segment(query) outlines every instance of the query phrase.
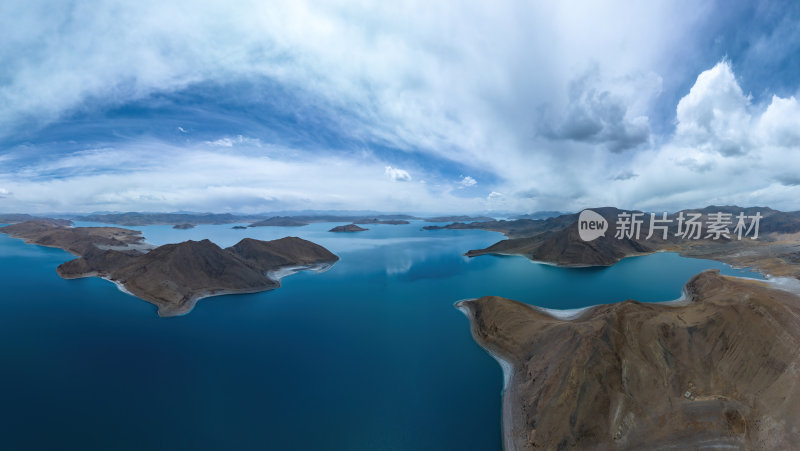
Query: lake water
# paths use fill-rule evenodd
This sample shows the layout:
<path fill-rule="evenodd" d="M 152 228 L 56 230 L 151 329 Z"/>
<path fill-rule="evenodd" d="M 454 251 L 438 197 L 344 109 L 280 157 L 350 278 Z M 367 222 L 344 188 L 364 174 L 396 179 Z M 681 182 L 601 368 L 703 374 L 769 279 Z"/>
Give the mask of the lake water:
<path fill-rule="evenodd" d="M 158 318 L 152 305 L 120 292 L 113 284 L 100 279 L 60 280 L 54 269 L 72 256 L 60 250 L 29 245 L 0 233 L 0 449 L 161 450 L 203 449 L 250 450 L 501 450 L 500 417 L 501 367 L 472 341 L 467 319 L 452 306 L 455 301 L 485 295 L 499 295 L 550 308 L 568 309 L 632 298 L 644 301 L 664 301 L 679 298 L 684 282 L 703 269 L 718 268 L 726 274 L 754 277 L 759 275 L 711 261 L 688 259 L 667 253 L 627 259 L 610 268 L 566 269 L 532 263 L 522 257 L 462 257 L 465 250 L 485 247 L 503 238 L 500 234 L 482 231 L 421 231 L 422 222 L 405 225 L 369 225 L 370 231 L 351 234 L 327 233 L 334 224 L 315 224 L 298 228 L 231 229 L 231 225 L 203 226 L 177 231 L 168 226 L 135 227 L 154 245 L 207 237 L 225 248 L 247 236 L 266 240 L 291 235 L 315 241 L 342 257 L 327 273 L 300 273 L 286 278 L 278 290 L 256 294 L 221 296 L 200 301 L 193 312 L 183 317 Z"/>

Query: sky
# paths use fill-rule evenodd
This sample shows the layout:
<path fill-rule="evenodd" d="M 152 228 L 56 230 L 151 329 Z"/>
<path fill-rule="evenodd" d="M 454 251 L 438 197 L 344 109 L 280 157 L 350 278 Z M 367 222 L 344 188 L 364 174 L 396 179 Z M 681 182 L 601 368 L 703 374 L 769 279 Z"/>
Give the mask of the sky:
<path fill-rule="evenodd" d="M 788 1 L 524 1 L 462 2 L 453 0 L 392 2 L 342 1 L 68 1 L 0 1 L 0 212 L 197 211 L 252 213 L 293 210 L 366 210 L 419 213 L 528 213 L 543 210 L 573 211 L 602 205 L 662 212 L 723 203 L 800 211 L 800 3 Z"/>

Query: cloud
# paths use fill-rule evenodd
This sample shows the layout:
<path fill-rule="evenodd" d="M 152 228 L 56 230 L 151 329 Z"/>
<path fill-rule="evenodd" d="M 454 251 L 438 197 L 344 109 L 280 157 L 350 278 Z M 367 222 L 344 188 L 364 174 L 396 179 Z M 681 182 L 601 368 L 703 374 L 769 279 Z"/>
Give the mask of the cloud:
<path fill-rule="evenodd" d="M 796 126 L 800 111 L 794 97 L 784 98 L 775 95 L 768 97 L 768 104 L 754 104 L 741 87 L 729 62 L 723 61 L 699 75 L 688 93 L 679 101 L 676 109 L 677 125 L 675 133 L 659 147 L 638 154 L 625 166 L 639 175 L 626 190 L 614 193 L 612 204 L 631 205 L 645 209 L 675 209 L 712 204 L 770 205 L 775 208 L 794 210 L 798 208 L 796 200 L 800 194 L 800 178 L 794 175 L 800 173 L 800 139 Z"/>
<path fill-rule="evenodd" d="M 245 145 L 259 147 L 262 145 L 260 140 L 255 138 L 250 138 L 239 135 L 235 137 L 224 137 L 211 141 L 206 141 L 205 143 L 211 146 L 222 147 L 232 147 L 236 145 Z"/>
<path fill-rule="evenodd" d="M 476 212 L 486 210 L 516 211 L 549 209 L 572 210 L 604 204 L 655 210 L 670 210 L 713 203 L 768 204 L 777 208 L 791 206 L 800 195 L 800 186 L 790 174 L 800 173 L 800 141 L 795 138 L 792 119 L 798 108 L 795 98 L 770 97 L 768 105 L 746 104 L 746 119 L 757 126 L 744 131 L 748 152 L 727 155 L 705 145 L 719 141 L 715 133 L 728 133 L 728 127 L 716 128 L 714 120 L 704 122 L 700 111 L 711 111 L 714 116 L 730 110 L 730 97 L 707 93 L 737 92 L 732 70 L 729 76 L 712 77 L 712 84 L 702 75 L 678 104 L 685 107 L 676 116 L 702 130 L 702 141 L 688 139 L 684 128 L 660 139 L 660 143 L 623 154 L 611 153 L 601 146 L 576 148 L 564 141 L 549 141 L 552 151 L 527 155 L 535 164 L 507 164 L 505 174 L 487 183 L 481 174 L 481 186 L 491 193 L 470 195 L 471 190 L 456 188 L 478 186 L 475 176 L 420 171 L 413 179 L 429 183 L 394 183 L 413 180 L 408 170 L 385 165 L 383 155 L 365 150 L 356 153 L 340 151 L 310 152 L 269 144 L 269 152 L 249 144 L 245 135 L 227 135 L 215 139 L 232 146 L 212 145 L 213 140 L 170 144 L 158 139 L 141 140 L 53 155 L 37 156 L 28 145 L 0 156 L 0 187 L 15 195 L 4 198 L 4 209 L 11 211 L 178 210 L 182 209 L 257 212 L 302 208 L 337 209 L 367 208 L 379 210 Z M 447 160 L 437 160 L 437 164 L 450 165 Z M 724 90 L 713 83 L 728 85 Z"/>
<path fill-rule="evenodd" d="M 84 170 L 57 178 L 47 177 L 53 168 L 42 168 L 38 165 L 25 168 L 25 174 L 0 171 L 0 186 L 15 195 L 4 200 L 3 209 L 9 211 L 50 212 L 54 211 L 85 212 L 104 210 L 172 211 L 183 210 L 255 213 L 297 209 L 359 209 L 432 212 L 481 211 L 484 207 L 484 198 L 455 197 L 446 186 L 414 183 L 396 183 L 379 170 L 385 166 L 373 159 L 355 160 L 332 156 L 309 158 L 283 158 L 280 151 L 273 157 L 254 155 L 246 149 L 221 153 L 204 147 L 188 148 L 150 143 L 129 143 L 130 147 L 99 150 L 95 152 L 54 159 L 53 167 L 79 166 Z M 113 161 L 136 169 L 123 172 L 107 172 L 108 165 Z M 393 168 L 400 181 L 404 178 L 405 171 Z"/>
<path fill-rule="evenodd" d="M 800 175 L 792 174 L 785 174 L 781 175 L 777 175 L 775 179 L 781 184 L 785 186 L 800 186 Z"/>
<path fill-rule="evenodd" d="M 736 80 L 729 62 L 723 60 L 712 68 L 701 73 L 687 95 L 680 100 L 677 107 L 677 117 L 678 123 L 676 132 L 677 138 L 688 145 L 692 145 L 708 151 L 714 151 L 726 156 L 739 155 L 746 152 L 751 146 L 748 134 L 751 124 L 751 118 L 748 112 L 750 97 L 745 95 Z"/>
<path fill-rule="evenodd" d="M 619 172 L 616 176 L 612 177 L 612 180 L 617 181 L 623 181 L 633 179 L 639 176 L 637 174 L 630 170 Z"/>
<path fill-rule="evenodd" d="M 649 118 L 640 111 L 636 111 L 637 107 L 633 97 L 647 100 L 660 92 L 661 78 L 655 75 L 636 77 L 626 77 L 622 80 L 609 81 L 601 80 L 598 71 L 594 69 L 571 81 L 568 90 L 568 102 L 559 116 L 550 105 L 544 108 L 540 122 L 540 129 L 544 136 L 553 139 L 562 139 L 601 145 L 612 152 L 620 152 L 633 149 L 649 141 L 650 133 Z"/>
<path fill-rule="evenodd" d="M 42 209 L 51 201 L 64 209 L 187 209 L 202 206 L 258 211 L 275 205 L 389 209 L 477 211 L 500 203 L 510 211 L 563 210 L 605 205 L 661 209 L 720 201 L 793 204 L 799 193 L 774 175 L 798 173 L 798 108 L 794 34 L 798 16 L 786 14 L 773 34 L 774 16 L 758 18 L 759 14 L 784 8 L 713 4 L 702 8 L 687 0 L 580 2 L 498 2 L 464 5 L 451 0 L 361 3 L 292 0 L 227 2 L 220 0 L 53 2 L 11 0 L 0 2 L 0 151 L 0 185 L 15 193 L 4 201 L 4 208 Z M 730 51 L 730 59 L 709 67 L 727 53 L 731 35 L 748 48 Z M 458 189 L 471 181 L 480 181 L 479 189 Z M 414 184 L 408 171 L 385 165 L 393 162 L 414 172 Z M 780 81 L 776 88 L 762 80 Z"/>
<path fill-rule="evenodd" d="M 682 166 L 689 169 L 694 172 L 699 173 L 704 173 L 709 171 L 714 168 L 714 161 L 709 159 L 700 156 L 696 157 L 688 157 L 674 161 L 678 166 Z"/>
<path fill-rule="evenodd" d="M 454 2 L 433 5 L 424 1 L 369 5 L 332 2 L 322 5 L 302 0 L 278 0 L 267 4 L 247 0 L 233 4 L 219 0 L 163 2 L 152 0 L 133 2 L 110 1 L 94 5 L 65 1 L 56 6 L 16 0 L 3 2 L 0 26 L 11 38 L 0 41 L 0 130 L 9 134 L 60 121 L 77 112 L 112 109 L 134 101 L 162 101 L 164 93 L 184 94 L 199 86 L 211 91 L 246 81 L 272 84 L 275 92 L 292 93 L 304 107 L 289 110 L 290 119 L 306 119 L 320 111 L 331 111 L 326 124 L 349 138 L 411 152 L 422 152 L 484 170 L 499 172 L 509 165 L 519 169 L 507 177 L 519 177 L 531 167 L 524 153 L 537 119 L 536 107 L 542 103 L 560 106 L 566 82 L 575 78 L 575 68 L 595 59 L 601 79 L 623 80 L 627 75 L 654 71 L 659 50 L 681 43 L 693 15 L 667 0 L 656 0 L 643 7 L 616 0 L 597 5 L 571 6 L 513 2 L 464 6 Z M 604 85 L 576 98 L 577 108 L 599 116 L 605 130 L 590 140 L 615 150 L 629 148 L 644 140 L 646 114 L 631 113 L 633 100 Z M 281 102 L 281 97 L 255 88 L 237 95 L 268 105 Z M 236 96 L 223 97 L 221 116 L 237 110 Z M 503 160 L 489 154 L 488 148 L 502 149 Z M 614 114 L 624 108 L 626 120 L 618 122 Z M 287 133 L 315 134 L 306 130 L 291 130 Z M 183 94 L 181 101 L 193 101 L 193 97 Z"/>
<path fill-rule="evenodd" d="M 395 168 L 391 166 L 386 166 L 384 172 L 392 181 L 397 182 L 404 182 L 411 181 L 412 179 L 409 173 L 403 169 Z"/>
<path fill-rule="evenodd" d="M 757 123 L 757 131 L 759 139 L 764 143 L 783 147 L 797 147 L 800 143 L 800 105 L 794 96 L 785 99 L 777 96 L 773 96 L 770 104 L 764 113 L 762 114 Z"/>
<path fill-rule="evenodd" d="M 8 196 L 12 193 L 8 190 L 4 188 L 0 188 L 0 198 L 3 198 Z"/>
<path fill-rule="evenodd" d="M 458 182 L 459 188 L 466 188 L 471 187 L 477 185 L 477 181 L 472 177 L 468 176 L 462 176 L 461 180 Z"/>

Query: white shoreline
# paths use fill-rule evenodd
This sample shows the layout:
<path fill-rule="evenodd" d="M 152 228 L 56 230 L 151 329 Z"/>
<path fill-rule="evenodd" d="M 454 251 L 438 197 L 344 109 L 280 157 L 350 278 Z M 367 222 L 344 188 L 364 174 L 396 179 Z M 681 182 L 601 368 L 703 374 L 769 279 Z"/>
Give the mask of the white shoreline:
<path fill-rule="evenodd" d="M 766 280 L 761 280 L 762 282 L 766 282 L 775 288 L 795 294 L 800 294 L 800 280 L 793 277 L 779 276 L 772 276 L 766 275 Z M 758 278 L 753 280 L 759 280 Z"/>
<path fill-rule="evenodd" d="M 330 269 L 333 265 L 333 263 L 314 263 L 316 264 L 299 265 L 285 266 L 272 270 L 266 272 L 266 276 L 274 281 L 279 282 L 283 278 L 297 273 L 304 270 L 311 270 L 317 273 L 322 273 Z"/>
<path fill-rule="evenodd" d="M 773 277 L 768 275 L 764 275 L 765 279 L 759 279 L 750 277 L 734 276 L 724 275 L 724 276 L 742 280 L 746 280 L 765 283 L 777 289 L 795 294 L 800 295 L 800 280 L 790 277 Z M 557 319 L 568 321 L 579 318 L 584 312 L 598 306 L 617 303 L 620 301 L 608 303 L 597 304 L 575 309 L 557 309 L 547 308 L 525 303 L 533 309 L 547 314 Z M 683 306 L 688 305 L 691 301 L 686 290 L 686 285 L 684 284 L 680 296 L 676 299 L 664 301 L 641 301 L 647 303 L 674 306 Z"/>
<path fill-rule="evenodd" d="M 474 334 L 473 335 L 473 340 L 500 364 L 503 374 L 503 391 L 505 391 L 510 381 L 511 375 L 513 374 L 514 370 L 513 364 L 507 360 L 501 357 L 496 353 L 489 349 L 481 345 L 479 341 L 475 339 Z M 463 304 L 464 301 L 469 301 L 475 299 L 464 299 L 457 302 L 453 305 L 467 317 L 470 323 L 471 332 L 474 324 L 474 319 L 470 308 Z"/>
<path fill-rule="evenodd" d="M 311 270 L 317 273 L 321 273 L 326 271 L 332 267 L 334 263 L 315 263 L 317 264 L 285 266 L 265 273 L 268 278 L 277 284 L 277 286 L 262 288 L 234 290 L 206 290 L 198 293 L 193 296 L 183 305 L 181 309 L 162 311 L 163 304 L 136 295 L 126 289 L 123 283 L 100 274 L 96 271 L 79 275 L 81 276 L 61 277 L 67 280 L 71 279 L 88 278 L 96 277 L 114 284 L 119 291 L 153 305 L 157 308 L 158 314 L 163 317 L 183 316 L 191 312 L 195 307 L 198 301 L 212 297 L 239 294 L 251 294 L 274 290 L 281 286 L 280 280 L 285 277 L 304 270 Z M 161 314 L 166 312 L 166 316 Z"/>
<path fill-rule="evenodd" d="M 571 320 L 576 319 L 582 315 L 586 311 L 601 304 L 578 308 L 572 309 L 554 309 L 541 307 L 528 304 L 536 310 L 540 311 L 558 319 L 567 321 Z"/>
<path fill-rule="evenodd" d="M 106 277 L 99 276 L 99 277 L 112 283 L 122 292 L 131 296 L 133 296 L 139 298 L 126 289 L 122 283 Z"/>

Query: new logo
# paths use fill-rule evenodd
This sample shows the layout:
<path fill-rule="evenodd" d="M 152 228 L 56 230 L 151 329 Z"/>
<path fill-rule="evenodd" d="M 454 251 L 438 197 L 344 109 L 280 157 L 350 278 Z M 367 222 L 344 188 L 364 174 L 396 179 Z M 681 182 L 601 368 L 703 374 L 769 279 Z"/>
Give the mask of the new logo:
<path fill-rule="evenodd" d="M 604 235 L 608 228 L 608 222 L 599 214 L 591 210 L 586 209 L 580 212 L 578 223 L 580 238 L 584 241 L 591 241 Z"/>

